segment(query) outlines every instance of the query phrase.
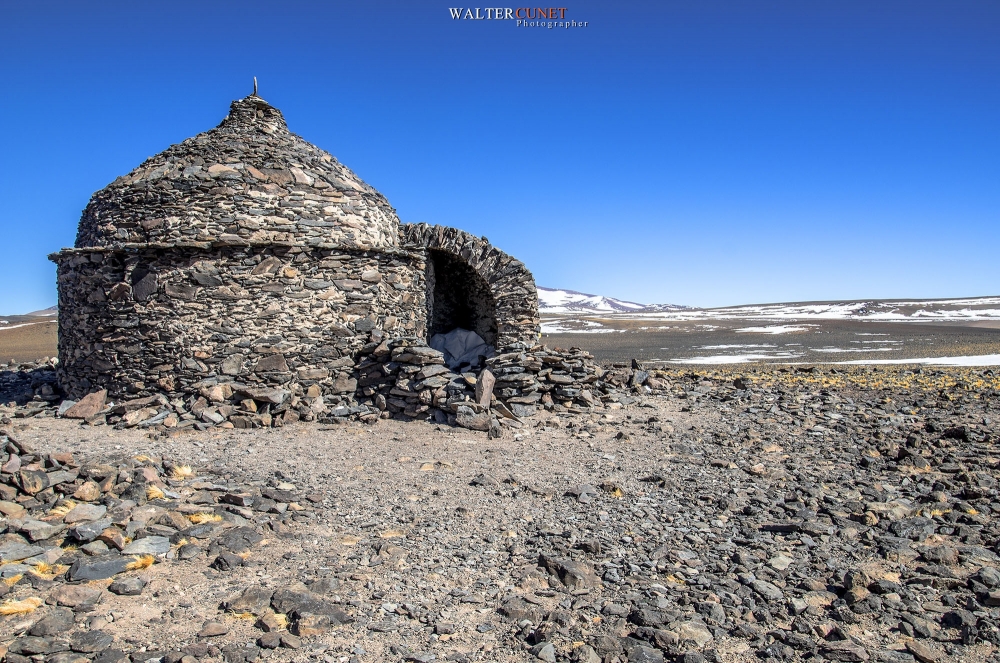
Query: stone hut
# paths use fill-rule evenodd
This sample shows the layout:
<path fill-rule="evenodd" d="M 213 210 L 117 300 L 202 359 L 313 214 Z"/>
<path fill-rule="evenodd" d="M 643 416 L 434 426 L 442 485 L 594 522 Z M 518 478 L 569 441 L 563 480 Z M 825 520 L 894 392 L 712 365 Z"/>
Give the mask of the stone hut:
<path fill-rule="evenodd" d="M 480 238 L 454 228 L 402 224 L 387 199 L 329 154 L 289 131 L 282 113 L 255 94 L 232 103 L 227 117 L 215 128 L 168 148 L 94 194 L 81 217 L 75 247 L 49 256 L 58 266 L 59 312 L 59 379 L 71 399 L 105 388 L 110 398 L 118 401 L 159 395 L 173 398 L 197 396 L 208 386 L 229 385 L 225 393 L 237 403 L 240 393 L 260 396 L 267 390 L 324 397 L 329 405 L 376 407 L 379 385 L 359 384 L 361 366 L 378 358 L 377 348 L 429 342 L 433 336 L 461 328 L 475 332 L 497 354 L 530 348 L 539 336 L 536 284 L 524 265 Z"/>

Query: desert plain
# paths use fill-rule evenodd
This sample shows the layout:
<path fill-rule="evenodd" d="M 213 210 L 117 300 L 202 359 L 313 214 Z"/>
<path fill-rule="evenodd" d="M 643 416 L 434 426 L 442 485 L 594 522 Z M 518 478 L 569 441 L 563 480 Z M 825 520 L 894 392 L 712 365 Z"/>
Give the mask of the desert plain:
<path fill-rule="evenodd" d="M 587 663 L 802 661 L 966 662 L 1000 660 L 1000 547 L 997 430 L 1000 378 L 990 366 L 858 365 L 787 360 L 714 365 L 664 361 L 664 347 L 677 359 L 705 354 L 705 346 L 813 343 L 805 347 L 848 347 L 856 340 L 901 340 L 909 357 L 996 354 L 998 330 L 985 326 L 886 325 L 832 321 L 788 332 L 745 332 L 747 323 L 650 331 L 547 335 L 544 344 L 585 347 L 610 368 L 633 373 L 627 399 L 600 406 L 505 420 L 502 437 L 421 421 L 382 419 L 370 426 L 333 417 L 271 429 L 133 427 L 61 418 L 50 391 L 50 365 L 18 362 L 0 368 L 0 505 L 6 530 L 0 543 L 0 640 L 8 662 L 253 661 L 582 661 Z"/>

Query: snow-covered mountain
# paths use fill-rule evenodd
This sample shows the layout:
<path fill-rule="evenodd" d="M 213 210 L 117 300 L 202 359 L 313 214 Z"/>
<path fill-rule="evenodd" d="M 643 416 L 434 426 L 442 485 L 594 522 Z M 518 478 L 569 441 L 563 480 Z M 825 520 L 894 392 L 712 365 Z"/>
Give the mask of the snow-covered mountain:
<path fill-rule="evenodd" d="M 680 310 L 686 307 L 673 305 L 648 305 L 597 295 L 588 294 L 570 290 L 548 288 L 537 286 L 540 313 L 642 313 Z"/>
<path fill-rule="evenodd" d="M 674 311 L 667 310 L 650 314 L 646 311 L 637 312 L 635 318 L 648 319 L 687 321 L 702 320 L 706 321 L 719 320 L 791 321 L 800 322 L 812 320 L 859 320 L 881 322 L 898 322 L 909 321 L 994 322 L 1000 320 L 1000 297 L 975 297 L 956 299 L 896 300 L 850 300 L 827 302 L 801 302 L 749 305 L 703 309 L 691 308 Z"/>

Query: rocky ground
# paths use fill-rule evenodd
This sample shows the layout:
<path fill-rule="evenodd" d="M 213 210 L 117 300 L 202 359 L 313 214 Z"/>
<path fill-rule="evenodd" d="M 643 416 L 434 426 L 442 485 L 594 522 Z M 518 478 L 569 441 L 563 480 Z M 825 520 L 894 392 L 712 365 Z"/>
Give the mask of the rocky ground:
<path fill-rule="evenodd" d="M 803 660 L 931 662 L 1000 660 L 1000 572 L 997 432 L 999 379 L 988 369 L 742 367 L 730 370 L 656 370 L 656 390 L 636 386 L 634 404 L 534 415 L 505 429 L 502 436 L 419 421 L 329 424 L 299 422 L 276 430 L 116 428 L 57 418 L 44 378 L 36 381 L 34 401 L 0 409 L 0 507 L 6 532 L 0 540 L 0 636 L 8 661 L 326 661 L 702 661 Z"/>

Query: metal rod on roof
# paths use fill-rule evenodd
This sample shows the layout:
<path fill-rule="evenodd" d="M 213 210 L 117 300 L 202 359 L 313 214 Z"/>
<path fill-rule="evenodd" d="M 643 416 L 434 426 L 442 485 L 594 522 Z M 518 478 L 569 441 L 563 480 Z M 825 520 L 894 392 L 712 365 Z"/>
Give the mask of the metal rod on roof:
<path fill-rule="evenodd" d="M 253 92 L 252 96 L 257 96 L 257 94 L 258 86 L 256 77 L 254 75 L 253 79 L 254 83 Z"/>

